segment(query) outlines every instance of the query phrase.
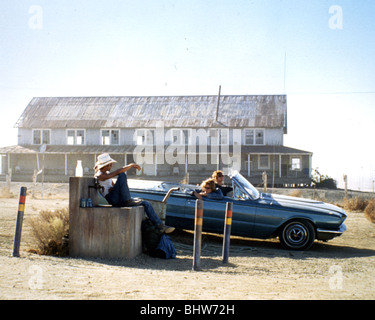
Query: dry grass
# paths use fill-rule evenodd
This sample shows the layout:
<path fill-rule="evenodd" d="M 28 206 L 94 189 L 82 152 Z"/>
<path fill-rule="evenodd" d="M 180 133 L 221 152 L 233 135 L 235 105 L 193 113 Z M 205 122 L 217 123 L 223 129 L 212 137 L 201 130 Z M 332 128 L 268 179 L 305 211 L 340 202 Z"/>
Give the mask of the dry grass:
<path fill-rule="evenodd" d="M 345 209 L 352 212 L 364 212 L 366 218 L 373 223 L 375 223 L 375 199 L 371 199 L 367 200 L 360 197 L 354 197 L 356 198 L 346 199 L 344 201 L 344 209 Z"/>
<path fill-rule="evenodd" d="M 368 204 L 369 201 L 361 197 L 353 197 L 355 198 L 348 199 L 344 199 L 344 208 L 349 211 L 354 212 L 364 212 L 365 209 Z"/>
<path fill-rule="evenodd" d="M 369 200 L 368 204 L 365 209 L 365 217 L 370 221 L 373 223 L 375 223 L 375 199 L 370 199 L 372 200 Z"/>
<path fill-rule="evenodd" d="M 292 191 L 289 195 L 289 196 L 298 197 L 302 197 L 302 194 L 300 190 L 296 190 Z"/>
<path fill-rule="evenodd" d="M 64 241 L 69 231 L 69 210 L 66 208 L 54 211 L 47 210 L 41 211 L 38 216 L 30 220 L 31 231 L 34 239 L 35 239 L 37 248 L 31 251 L 41 254 L 47 255 L 64 256 L 68 254 L 68 246 L 66 241 Z"/>
<path fill-rule="evenodd" d="M 11 198 L 15 198 L 16 196 L 8 189 L 10 188 L 2 187 L 0 189 L 0 198 L 7 198 L 5 199 Z"/>

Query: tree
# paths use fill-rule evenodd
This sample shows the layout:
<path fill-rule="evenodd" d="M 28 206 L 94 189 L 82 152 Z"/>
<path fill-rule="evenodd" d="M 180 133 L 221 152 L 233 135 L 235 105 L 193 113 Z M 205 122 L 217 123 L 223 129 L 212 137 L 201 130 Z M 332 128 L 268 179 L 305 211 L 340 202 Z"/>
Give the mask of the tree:
<path fill-rule="evenodd" d="M 324 175 L 319 172 L 318 168 L 316 168 L 312 170 L 312 181 L 313 185 L 317 188 L 324 188 L 333 189 L 337 189 L 337 181 L 327 175 Z"/>

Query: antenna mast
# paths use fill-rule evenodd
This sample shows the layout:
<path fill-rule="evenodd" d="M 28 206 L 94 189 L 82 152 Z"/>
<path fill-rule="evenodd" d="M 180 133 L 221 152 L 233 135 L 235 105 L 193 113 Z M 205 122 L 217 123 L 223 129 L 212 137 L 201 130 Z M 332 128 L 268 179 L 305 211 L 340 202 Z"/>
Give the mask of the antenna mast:
<path fill-rule="evenodd" d="M 220 99 L 221 89 L 221 85 L 219 85 L 219 90 L 217 100 L 216 115 L 215 120 L 217 123 L 218 119 L 218 115 L 219 107 Z"/>

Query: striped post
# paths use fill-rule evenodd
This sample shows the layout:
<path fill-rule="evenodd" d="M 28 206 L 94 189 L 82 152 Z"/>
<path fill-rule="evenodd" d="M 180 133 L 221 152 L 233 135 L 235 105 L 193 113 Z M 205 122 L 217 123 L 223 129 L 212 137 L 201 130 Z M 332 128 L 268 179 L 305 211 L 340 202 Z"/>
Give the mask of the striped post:
<path fill-rule="evenodd" d="M 232 202 L 228 202 L 226 206 L 226 212 L 224 230 L 223 247 L 222 258 L 222 262 L 224 263 L 228 263 L 229 252 L 230 240 L 232 217 L 233 204 Z"/>
<path fill-rule="evenodd" d="M 13 257 L 19 257 L 19 251 L 21 238 L 23 219 L 24 211 L 25 207 L 26 195 L 27 188 L 25 187 L 21 187 L 20 192 L 19 203 L 17 217 L 15 233 L 13 251 Z"/>
<path fill-rule="evenodd" d="M 200 270 L 200 266 L 201 244 L 202 227 L 203 223 L 203 201 L 199 199 L 196 200 L 195 214 L 195 218 L 194 237 L 193 260 L 193 270 L 195 271 Z"/>

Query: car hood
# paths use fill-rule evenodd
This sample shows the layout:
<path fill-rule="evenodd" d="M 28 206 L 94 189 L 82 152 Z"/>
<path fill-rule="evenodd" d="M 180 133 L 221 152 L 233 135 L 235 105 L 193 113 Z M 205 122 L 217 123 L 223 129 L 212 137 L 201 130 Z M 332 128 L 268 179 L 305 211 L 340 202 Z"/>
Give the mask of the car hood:
<path fill-rule="evenodd" d="M 344 210 L 334 205 L 330 204 L 320 201 L 302 198 L 273 194 L 265 193 L 261 193 L 261 199 L 267 202 L 272 203 L 272 205 L 277 205 L 281 207 L 291 208 L 298 209 L 313 211 L 318 212 L 324 212 L 330 214 L 337 214 L 346 217 L 346 214 Z"/>

